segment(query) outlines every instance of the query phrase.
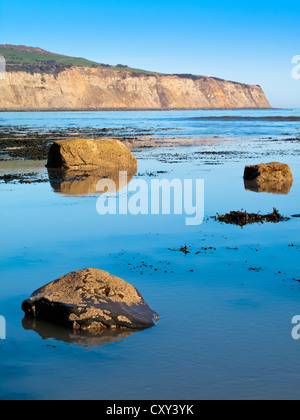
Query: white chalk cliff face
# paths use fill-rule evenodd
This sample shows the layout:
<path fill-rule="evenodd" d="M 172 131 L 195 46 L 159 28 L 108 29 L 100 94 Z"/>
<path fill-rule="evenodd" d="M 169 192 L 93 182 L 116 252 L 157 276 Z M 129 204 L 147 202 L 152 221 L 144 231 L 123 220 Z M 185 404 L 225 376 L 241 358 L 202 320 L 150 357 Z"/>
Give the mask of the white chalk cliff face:
<path fill-rule="evenodd" d="M 36 73 L 32 74 L 24 72 L 6 72 L 6 79 L 0 81 L 0 110 L 60 110 L 127 109 L 209 109 L 270 108 L 270 104 L 260 86 L 243 84 L 207 77 L 196 77 L 169 75 L 136 75 L 126 72 L 105 69 L 73 67 L 56 75 Z"/>

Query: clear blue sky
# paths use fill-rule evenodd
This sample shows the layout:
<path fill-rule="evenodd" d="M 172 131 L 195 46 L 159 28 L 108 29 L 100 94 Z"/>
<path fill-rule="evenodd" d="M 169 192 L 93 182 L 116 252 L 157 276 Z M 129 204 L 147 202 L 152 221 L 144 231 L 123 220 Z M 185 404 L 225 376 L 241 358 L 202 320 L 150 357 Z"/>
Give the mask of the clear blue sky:
<path fill-rule="evenodd" d="M 55 52 L 73 56 L 83 57 L 110 64 L 122 63 L 134 67 L 169 73 L 189 73 L 209 75 L 252 84 L 261 84 L 274 107 L 300 107 L 300 80 L 294 80 L 291 75 L 292 67 L 292 57 L 300 54 L 300 1 L 259 1 L 255 0 L 249 1 L 154 0 L 148 1 L 126 0 L 60 0 L 45 1 L 29 0 L 0 0 L 0 43 L 20 44 L 39 47 Z"/>

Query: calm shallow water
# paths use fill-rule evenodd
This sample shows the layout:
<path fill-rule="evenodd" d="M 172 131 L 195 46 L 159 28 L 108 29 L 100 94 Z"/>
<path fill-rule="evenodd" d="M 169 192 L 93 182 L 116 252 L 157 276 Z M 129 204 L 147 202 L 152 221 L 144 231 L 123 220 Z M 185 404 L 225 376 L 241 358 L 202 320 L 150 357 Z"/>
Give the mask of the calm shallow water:
<path fill-rule="evenodd" d="M 296 136 L 300 134 L 300 110 L 289 109 L 283 110 L 272 109 L 274 110 L 249 110 L 235 111 L 231 110 L 217 111 L 210 110 L 204 111 L 147 111 L 95 112 L 64 112 L 24 113 L 20 112 L 10 113 L 0 113 L 0 126 L 19 126 L 46 131 L 52 128 L 79 127 L 89 127 L 119 130 L 121 135 L 132 134 L 138 131 L 146 130 L 160 137 L 196 137 L 200 136 L 243 137 Z"/>
<path fill-rule="evenodd" d="M 226 137 L 197 146 L 137 149 L 133 151 L 138 159 L 138 177 L 151 182 L 150 172 L 167 171 L 158 177 L 175 178 L 203 178 L 205 182 L 205 222 L 199 226 L 185 226 L 185 216 L 100 216 L 96 211 L 97 195 L 71 196 L 56 193 L 49 183 L 26 185 L 0 184 L 1 203 L 0 312 L 7 319 L 7 340 L 0 340 L 0 399 L 53 399 L 138 399 L 299 398 L 300 372 L 300 342 L 291 339 L 292 317 L 300 313 L 299 261 L 299 217 L 277 224 L 254 225 L 243 227 L 222 225 L 210 218 L 218 213 L 244 209 L 250 212 L 271 212 L 274 206 L 286 217 L 299 214 L 300 173 L 299 156 L 299 142 L 286 140 L 299 134 L 300 121 L 261 119 L 267 116 L 300 116 L 300 112 L 293 110 L 273 110 L 269 111 L 214 111 L 160 112 L 0 114 L 0 125 L 16 125 L 32 127 L 97 126 L 125 128 L 151 129 L 156 136 L 208 137 L 219 136 Z M 149 305 L 161 315 L 157 327 L 124 337 L 107 337 L 88 343 L 44 322 L 34 327 L 24 322 L 21 304 L 34 290 L 68 272 L 90 266 L 103 269 L 123 278 L 138 288 Z M 242 178 L 245 164 L 279 160 L 290 165 L 294 176 L 294 184 L 288 196 L 246 191 Z M 0 163 L 0 173 L 35 170 L 45 172 L 44 163 Z M 222 116 L 256 117 L 260 119 L 214 120 L 195 118 Z M 173 251 L 187 244 L 190 254 Z"/>

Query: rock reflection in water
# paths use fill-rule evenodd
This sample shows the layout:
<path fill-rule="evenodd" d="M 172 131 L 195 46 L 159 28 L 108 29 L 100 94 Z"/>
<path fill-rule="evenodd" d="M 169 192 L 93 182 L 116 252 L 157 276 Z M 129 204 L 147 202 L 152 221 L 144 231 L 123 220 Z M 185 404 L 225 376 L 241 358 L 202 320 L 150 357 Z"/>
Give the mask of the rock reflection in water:
<path fill-rule="evenodd" d="M 292 179 L 288 179 L 287 181 L 281 182 L 273 183 L 275 182 L 269 182 L 261 180 L 244 180 L 245 189 L 251 191 L 261 193 L 268 193 L 280 195 L 288 195 L 290 192 L 293 185 L 293 181 Z"/>
<path fill-rule="evenodd" d="M 141 330 L 117 329 L 104 329 L 100 333 L 94 334 L 91 332 L 78 332 L 68 328 L 64 328 L 58 325 L 50 323 L 46 321 L 36 319 L 32 319 L 25 317 L 22 321 L 22 325 L 25 330 L 32 330 L 39 334 L 42 339 L 46 340 L 53 339 L 57 341 L 73 344 L 84 347 L 95 347 L 114 342 L 120 342 L 134 333 Z"/>
<path fill-rule="evenodd" d="M 119 175 L 119 172 L 110 173 L 98 171 L 88 171 L 83 172 L 79 171 L 61 170 L 48 170 L 49 181 L 54 191 L 57 193 L 68 195 L 76 195 L 101 194 L 102 192 L 97 189 L 97 183 L 103 179 L 109 179 L 115 182 L 116 192 L 126 187 L 135 174 L 135 173 Z M 113 192 L 108 189 L 107 193 Z"/>

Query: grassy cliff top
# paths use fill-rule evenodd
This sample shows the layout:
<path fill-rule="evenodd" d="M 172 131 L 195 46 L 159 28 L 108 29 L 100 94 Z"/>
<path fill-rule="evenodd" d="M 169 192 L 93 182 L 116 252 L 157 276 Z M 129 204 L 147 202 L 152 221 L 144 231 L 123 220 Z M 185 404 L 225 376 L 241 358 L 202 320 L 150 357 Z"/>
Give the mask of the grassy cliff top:
<path fill-rule="evenodd" d="M 52 53 L 39 48 L 23 46 L 7 45 L 0 45 L 0 55 L 5 58 L 7 66 L 7 71 L 26 71 L 32 73 L 58 73 L 68 68 L 76 66 L 115 70 L 116 71 L 122 71 L 140 74 L 159 74 L 157 73 L 133 68 L 119 64 L 115 66 L 96 62 L 84 58 L 74 57 Z"/>
<path fill-rule="evenodd" d="M 38 73 L 44 74 L 45 73 L 56 75 L 65 70 L 72 67 L 95 68 L 126 72 L 138 77 L 142 75 L 154 75 L 169 76 L 167 74 L 132 68 L 126 65 L 119 64 L 117 65 L 112 65 L 100 63 L 79 57 L 73 57 L 54 53 L 35 47 L 30 47 L 22 45 L 14 45 L 6 44 L 4 45 L 0 45 L 0 56 L 4 57 L 6 61 L 6 71 L 11 72 L 23 71 L 31 74 Z M 190 74 L 175 74 L 173 75 L 182 78 L 196 80 L 204 78 L 206 79 L 209 77 Z M 224 81 L 224 79 L 213 77 L 208 78 L 220 81 Z M 242 83 L 232 82 L 233 83 L 241 84 Z"/>

